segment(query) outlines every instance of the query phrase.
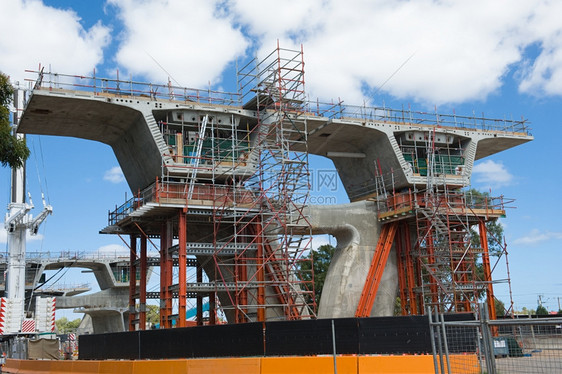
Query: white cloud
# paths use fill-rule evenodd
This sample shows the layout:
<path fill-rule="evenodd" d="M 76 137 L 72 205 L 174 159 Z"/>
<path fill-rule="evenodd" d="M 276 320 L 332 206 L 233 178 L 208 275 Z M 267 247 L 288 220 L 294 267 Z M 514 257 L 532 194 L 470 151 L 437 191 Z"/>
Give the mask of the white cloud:
<path fill-rule="evenodd" d="M 519 68 L 526 48 L 540 42 L 544 48 L 540 54 L 535 71 L 518 74 L 526 80 L 530 79 L 548 92 L 562 91 L 562 84 L 557 84 L 558 75 L 562 81 L 562 42 L 559 37 L 562 26 L 556 16 L 562 12 L 551 1 L 530 2 L 490 1 L 480 0 L 468 2 L 460 0 L 438 1 L 424 0 L 420 1 L 354 0 L 349 1 L 317 0 L 306 2 L 292 0 L 282 5 L 273 0 L 262 0 L 257 7 L 252 0 L 230 0 L 229 4 L 233 13 L 259 41 L 263 54 L 274 48 L 276 39 L 281 39 L 281 46 L 292 47 L 304 42 L 307 90 L 312 97 L 331 98 L 342 97 L 346 103 L 362 104 L 366 91 L 374 92 L 407 60 L 406 64 L 384 85 L 383 90 L 398 98 L 412 98 L 417 101 L 433 104 L 464 102 L 470 100 L 482 100 L 499 89 L 508 70 Z M 554 65 L 558 69 L 544 81 L 539 78 Z"/>
<path fill-rule="evenodd" d="M 0 222 L 0 243 L 3 244 L 7 243 L 8 239 L 8 235 L 6 230 L 4 226 L 4 222 Z M 26 241 L 30 242 L 35 241 L 39 241 L 43 240 L 44 236 L 43 235 L 39 233 L 36 235 L 31 235 L 27 230 L 26 237 Z"/>
<path fill-rule="evenodd" d="M 121 41 L 116 58 L 118 64 L 134 75 L 142 75 L 154 82 L 162 83 L 168 81 L 168 74 L 182 86 L 193 87 L 206 87 L 209 81 L 216 83 L 225 68 L 237 58 L 243 55 L 249 43 L 240 30 L 233 25 L 233 20 L 220 8 L 221 1 L 146 0 L 141 2 L 132 0 L 109 0 L 109 3 L 116 7 L 125 29 L 120 37 Z"/>
<path fill-rule="evenodd" d="M 108 0 L 108 11 L 113 12 L 123 25 L 113 25 L 117 49 L 114 61 L 126 77 L 131 75 L 164 84 L 169 74 L 182 85 L 202 88 L 209 82 L 220 84 L 221 74 L 239 58 L 244 61 L 250 46 L 257 47 L 260 56 L 273 49 L 278 38 L 282 47 L 297 48 L 303 43 L 306 66 L 306 86 L 311 98 L 336 99 L 340 97 L 348 104 L 362 104 L 388 79 L 381 90 L 402 100 L 412 100 L 431 105 L 481 100 L 498 91 L 509 72 L 515 72 L 522 92 L 562 96 L 562 26 L 558 15 L 562 13 L 562 3 L 545 0 L 525 2 L 475 0 L 419 1 L 360 0 L 338 1 L 334 0 L 286 1 L 263 0 L 258 3 L 251 0 L 142 0 Z M 53 71 L 86 75 L 103 62 L 103 50 L 109 45 L 111 28 L 100 22 L 87 29 L 81 26 L 79 17 L 75 12 L 46 6 L 41 1 L 5 0 L 2 4 L 2 13 L 11 15 L 0 24 L 0 69 L 21 82 L 24 68 L 35 68 L 40 63 L 51 64 Z M 371 103 L 382 104 L 376 94 Z"/>
<path fill-rule="evenodd" d="M 0 50 L 2 54 L 0 61 L 0 70 L 11 76 L 12 80 L 23 82 L 25 77 L 30 77 L 24 74 L 24 69 L 37 69 L 40 64 L 47 67 L 51 66 L 53 71 L 71 74 L 83 74 L 92 71 L 96 65 L 103 62 L 103 49 L 109 42 L 110 38 L 109 34 L 110 29 L 99 22 L 87 30 L 80 25 L 80 19 L 74 11 L 57 9 L 45 5 L 40 1 L 7 0 L 2 2 L 2 14 L 6 15 L 0 23 Z"/>
<path fill-rule="evenodd" d="M 527 30 L 532 37 L 540 51 L 538 56 L 534 61 L 528 60 L 526 68 L 523 72 L 523 79 L 520 85 L 519 89 L 524 92 L 528 92 L 538 94 L 547 94 L 562 95 L 562 39 L 560 36 L 562 33 L 562 24 L 560 23 L 559 16 L 562 12 L 562 3 L 554 1 L 541 1 L 536 4 L 534 11 L 530 16 L 531 21 L 529 29 Z"/>
<path fill-rule="evenodd" d="M 106 171 L 104 175 L 103 180 L 116 184 L 123 182 L 125 180 L 124 175 L 120 167 L 116 166 Z"/>
<path fill-rule="evenodd" d="M 111 244 L 103 246 L 102 246 L 93 252 L 93 255 L 97 256 L 108 257 L 123 256 L 127 256 L 130 254 L 130 250 L 126 246 L 115 244 Z"/>
<path fill-rule="evenodd" d="M 312 237 L 311 248 L 311 249 L 316 250 L 320 247 L 324 245 L 330 244 L 335 247 L 336 245 L 336 241 L 334 238 L 330 238 L 330 235 L 325 234 L 327 235 L 315 235 Z"/>
<path fill-rule="evenodd" d="M 556 232 L 542 231 L 534 228 L 531 232 L 524 236 L 516 239 L 513 242 L 514 245 L 518 245 L 533 246 L 537 245 L 540 243 L 551 240 L 562 240 L 562 232 Z"/>
<path fill-rule="evenodd" d="M 502 163 L 491 160 L 486 160 L 476 164 L 473 168 L 472 177 L 476 183 L 490 187 L 498 187 L 508 185 L 513 181 L 513 177 Z"/>

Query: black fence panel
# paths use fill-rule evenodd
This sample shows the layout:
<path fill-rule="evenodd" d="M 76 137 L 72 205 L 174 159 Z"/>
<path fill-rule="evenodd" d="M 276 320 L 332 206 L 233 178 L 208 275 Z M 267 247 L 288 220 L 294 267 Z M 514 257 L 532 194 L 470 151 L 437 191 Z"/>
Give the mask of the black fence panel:
<path fill-rule="evenodd" d="M 300 355 L 306 355 L 329 354 L 333 353 L 332 326 L 332 319 L 320 319 L 318 320 L 290 321 L 271 322 L 266 323 L 265 346 L 265 352 L 266 356 Z M 334 319 L 334 328 L 336 336 L 336 352 L 341 354 L 356 353 L 357 349 L 358 326 L 356 318 L 349 318 L 347 319 Z"/>
<path fill-rule="evenodd" d="M 137 359 L 142 358 L 139 349 L 140 345 L 139 342 L 141 331 L 135 331 L 133 332 L 128 332 L 88 335 L 83 335 L 79 336 L 79 359 Z"/>
<path fill-rule="evenodd" d="M 343 318 L 341 319 L 334 319 L 336 339 L 336 354 L 357 354 L 359 347 L 359 319 L 355 318 Z M 333 353 L 331 349 L 329 353 Z"/>
<path fill-rule="evenodd" d="M 295 355 L 299 356 L 333 354 L 332 325 L 333 320 L 336 339 L 336 354 L 378 354 L 431 353 L 431 347 L 428 318 L 424 316 L 405 316 L 400 317 L 349 318 L 238 324 L 234 325 L 205 326 L 80 336 L 80 359 L 156 359 L 220 357 L 277 356 Z M 450 317 L 456 321 L 461 318 Z"/>
<path fill-rule="evenodd" d="M 185 358 L 193 358 L 193 340 L 189 331 L 185 328 L 175 328 L 173 329 L 151 330 L 143 331 L 140 336 L 140 355 L 142 359 Z"/>
<path fill-rule="evenodd" d="M 193 342 L 193 357 L 231 357 L 260 356 L 264 356 L 264 330 L 263 323 L 245 323 L 245 324 L 210 326 L 203 326 L 192 328 L 187 328 Z"/>
<path fill-rule="evenodd" d="M 408 354 L 431 353 L 431 344 L 429 328 L 429 322 L 427 316 L 401 316 L 399 317 L 385 317 L 365 318 L 359 319 L 359 354 Z"/>

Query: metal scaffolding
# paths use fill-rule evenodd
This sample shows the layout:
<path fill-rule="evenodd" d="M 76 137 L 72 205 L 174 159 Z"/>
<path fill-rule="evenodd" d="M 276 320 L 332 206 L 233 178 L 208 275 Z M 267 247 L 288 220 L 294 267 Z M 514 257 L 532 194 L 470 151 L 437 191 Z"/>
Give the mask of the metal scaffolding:
<path fill-rule="evenodd" d="M 397 192 L 392 183 L 394 176 L 378 172 L 374 180 L 378 196 L 371 198 L 377 202 L 382 230 L 356 315 L 369 316 L 381 275 L 393 245 L 396 251 L 399 280 L 399 293 L 402 315 L 424 314 L 427 306 L 432 306 L 445 313 L 474 311 L 481 299 L 486 298 L 490 315 L 495 319 L 493 284 L 503 282 L 510 284 L 510 279 L 492 279 L 492 273 L 502 258 L 507 262 L 507 250 L 502 238 L 492 238 L 485 224 L 505 216 L 505 204 L 510 203 L 502 197 L 493 198 L 485 194 L 475 194 L 471 191 L 462 190 L 461 186 L 445 183 L 441 177 L 458 174 L 458 166 L 435 162 L 444 153 L 438 154 L 431 137 L 436 136 L 430 130 L 423 135 L 420 131 L 421 141 L 417 146 L 400 147 L 404 153 L 411 152 L 421 159 L 423 154 L 424 168 L 416 171 L 425 175 L 427 182 L 425 186 L 415 186 Z M 446 151 L 449 158 L 461 156 L 449 156 L 453 152 L 461 153 L 456 148 L 452 147 Z M 493 254 L 488 247 L 489 240 L 495 244 Z M 410 163 L 418 164 L 413 157 Z"/>
<path fill-rule="evenodd" d="M 254 119 L 233 115 L 225 115 L 213 110 L 155 112 L 154 117 L 169 152 L 162 157 L 162 174 L 154 183 L 109 215 L 109 227 L 117 226 L 130 235 L 132 274 L 140 269 L 140 283 L 131 282 L 130 289 L 129 329 L 144 329 L 146 324 L 146 298 L 155 296 L 146 287 L 146 247 L 149 240 L 160 253 L 160 324 L 162 328 L 187 326 L 186 315 L 190 300 L 195 300 L 196 324 L 218 324 L 218 317 L 224 317 L 229 323 L 310 318 L 315 312 L 312 276 L 302 277 L 303 261 L 311 261 L 305 254 L 310 248 L 312 238 L 310 225 L 303 209 L 307 203 L 310 186 L 308 164 L 306 122 L 301 116 L 304 110 L 304 67 L 302 52 L 278 48 L 263 60 L 254 60 L 238 71 L 242 109 L 256 111 Z M 209 305 L 208 317 L 204 318 L 203 305 Z M 150 238 L 159 238 L 161 243 L 154 243 Z"/>

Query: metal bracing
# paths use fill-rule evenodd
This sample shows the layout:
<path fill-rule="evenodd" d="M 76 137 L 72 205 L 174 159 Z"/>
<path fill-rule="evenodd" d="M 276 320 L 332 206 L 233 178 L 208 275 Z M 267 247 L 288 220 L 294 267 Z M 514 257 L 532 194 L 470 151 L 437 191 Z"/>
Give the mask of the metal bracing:
<path fill-rule="evenodd" d="M 239 71 L 239 77 L 252 77 L 251 86 L 256 93 L 254 103 L 259 118 L 250 136 L 253 140 L 251 153 L 258 159 L 256 172 L 244 182 L 244 188 L 253 192 L 253 200 L 250 205 L 251 211 L 241 209 L 227 212 L 224 204 L 215 204 L 215 226 L 222 227 L 229 223 L 233 225 L 233 234 L 228 240 L 258 247 L 256 251 L 243 250 L 232 261 L 233 269 L 229 272 L 227 266 L 223 266 L 220 275 L 223 279 L 233 276 L 238 279 L 238 290 L 230 298 L 236 321 L 263 320 L 270 318 L 290 319 L 305 318 L 312 314 L 313 308 L 308 307 L 306 294 L 312 293 L 311 284 L 305 284 L 297 273 L 303 253 L 310 248 L 311 237 L 309 224 L 303 212 L 308 196 L 309 183 L 308 162 L 306 150 L 306 122 L 300 117 L 304 95 L 304 74 L 302 58 L 302 51 L 291 51 L 278 48 L 265 59 L 247 67 L 248 71 Z M 257 285 L 257 290 L 247 286 L 252 283 Z"/>
<path fill-rule="evenodd" d="M 383 224 L 383 228 L 393 222 L 401 222 L 394 242 L 397 254 L 399 277 L 399 292 L 403 314 L 420 314 L 429 306 L 434 307 L 443 312 L 459 312 L 474 311 L 479 301 L 484 297 L 493 305 L 493 283 L 505 280 L 492 280 L 492 273 L 502 257 L 507 259 L 505 244 L 496 239 L 496 260 L 492 262 L 488 247 L 489 234 L 486 227 L 486 222 L 495 220 L 505 215 L 504 198 L 491 198 L 485 195 L 476 197 L 455 187 L 442 185 L 437 177 L 431 184 L 434 188 L 396 193 L 389 193 L 389 197 L 378 200 L 379 219 Z M 473 240 L 474 228 L 478 229 L 479 241 Z M 495 311 L 489 306 L 489 314 L 495 317 Z"/>
<path fill-rule="evenodd" d="M 230 323 L 308 318 L 314 315 L 314 301 L 312 281 L 305 281 L 299 273 L 305 252 L 311 249 L 311 229 L 303 208 L 308 203 L 309 184 L 306 120 L 302 117 L 304 101 L 304 65 L 301 51 L 290 51 L 278 47 L 271 55 L 251 66 L 253 101 L 258 120 L 201 111 L 180 110 L 155 116 L 172 161 L 162 163 L 162 174 L 157 180 L 110 216 L 110 223 L 129 229 L 135 242 L 134 256 L 137 260 L 136 238 L 160 237 L 160 291 L 150 293 L 151 297 L 160 296 L 160 326 L 169 329 L 174 321 L 177 327 L 188 326 L 185 315 L 194 297 L 196 324 L 216 323 L 217 307 Z M 141 311 L 146 305 L 135 306 L 140 294 L 133 283 L 130 289 L 130 329 L 139 328 Z M 205 323 L 203 305 L 211 306 Z M 198 265 L 189 271 L 192 262 Z"/>
<path fill-rule="evenodd" d="M 371 263 L 367 277 L 358 305 L 355 315 L 357 317 L 369 317 L 371 313 L 380 282 L 386 265 L 399 223 L 396 221 L 383 225 L 381 232 Z"/>

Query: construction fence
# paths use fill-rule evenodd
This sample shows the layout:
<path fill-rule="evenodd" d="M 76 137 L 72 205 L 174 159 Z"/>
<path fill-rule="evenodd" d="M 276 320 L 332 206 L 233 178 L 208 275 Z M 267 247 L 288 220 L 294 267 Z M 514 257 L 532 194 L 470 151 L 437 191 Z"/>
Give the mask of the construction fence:
<path fill-rule="evenodd" d="M 429 313 L 430 317 L 430 328 L 435 370 L 436 374 L 464 373 L 468 372 L 478 374 L 531 373 L 562 373 L 562 318 L 537 318 L 490 320 L 487 315 L 486 308 L 481 305 L 479 309 L 479 318 L 474 321 L 445 321 L 442 314 Z"/>

